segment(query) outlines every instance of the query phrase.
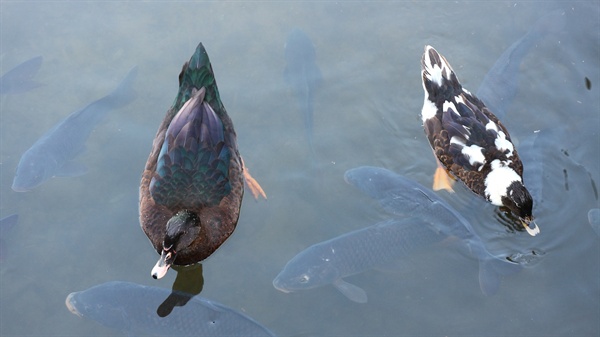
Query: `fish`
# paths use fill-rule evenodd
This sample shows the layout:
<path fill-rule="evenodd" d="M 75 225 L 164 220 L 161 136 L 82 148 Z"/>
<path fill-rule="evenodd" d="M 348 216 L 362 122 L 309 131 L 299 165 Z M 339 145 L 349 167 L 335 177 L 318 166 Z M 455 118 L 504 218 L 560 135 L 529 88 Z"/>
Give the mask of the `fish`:
<path fill-rule="evenodd" d="M 34 81 L 33 78 L 38 72 L 41 66 L 43 60 L 43 56 L 36 56 L 19 64 L 0 77 L 0 94 L 7 94 L 24 93 L 42 85 Z"/>
<path fill-rule="evenodd" d="M 358 274 L 377 267 L 384 266 L 409 256 L 419 250 L 441 241 L 447 237 L 441 233 L 434 230 L 417 218 L 409 218 L 405 219 L 391 218 L 371 226 L 346 233 L 334 238 L 312 245 L 299 253 L 291 259 L 273 281 L 273 286 L 278 290 L 286 293 L 294 291 L 307 290 L 331 284 L 350 300 L 359 303 L 366 303 L 368 298 L 364 290 L 343 280 L 344 277 Z"/>
<path fill-rule="evenodd" d="M 4 261 L 6 255 L 5 248 L 5 243 L 6 235 L 17 225 L 18 221 L 18 214 L 12 214 L 0 219 L 0 262 Z"/>
<path fill-rule="evenodd" d="M 313 140 L 314 136 L 313 118 L 315 93 L 322 82 L 322 75 L 320 70 L 316 63 L 316 53 L 314 45 L 312 41 L 306 33 L 296 27 L 289 33 L 284 47 L 286 66 L 284 72 L 284 79 L 297 99 L 300 110 L 304 118 L 304 124 L 307 138 L 310 150 L 313 156 L 315 152 Z"/>
<path fill-rule="evenodd" d="M 248 316 L 238 311 L 202 297 L 189 295 L 191 299 L 183 306 L 174 308 L 167 316 L 162 317 L 157 314 L 157 308 L 172 292 L 168 289 L 148 286 L 122 281 L 110 281 L 82 291 L 70 293 L 67 297 L 65 302 L 69 311 L 78 316 L 91 319 L 107 327 L 130 335 L 139 334 L 158 336 L 275 336 L 275 334 Z"/>
<path fill-rule="evenodd" d="M 370 197 L 378 201 L 380 205 L 385 211 L 394 216 L 416 216 L 425 221 L 437 231 L 441 232 L 448 236 L 458 237 L 469 249 L 472 254 L 479 260 L 479 282 L 482 293 L 489 296 L 496 293 L 500 285 L 500 276 L 515 273 L 522 269 L 520 265 L 496 256 L 489 252 L 481 238 L 476 234 L 468 220 L 434 192 L 415 181 L 383 168 L 367 166 L 355 168 L 346 171 L 344 177 L 345 181 Z"/>
<path fill-rule="evenodd" d="M 68 115 L 65 119 L 59 122 L 38 139 L 20 158 L 13 181 L 12 189 L 17 192 L 24 192 L 32 190 L 51 178 L 59 176 L 68 177 L 80 176 L 86 173 L 88 169 L 83 165 L 72 160 L 84 151 L 86 141 L 95 127 L 109 111 L 127 105 L 136 97 L 131 86 L 137 74 L 137 67 L 133 67 L 121 82 L 118 87 L 109 94 Z"/>
<path fill-rule="evenodd" d="M 600 236 L 600 208 L 593 208 L 588 211 L 588 220 L 592 228 L 597 235 Z"/>
<path fill-rule="evenodd" d="M 517 89 L 519 81 L 520 67 L 522 61 L 532 47 L 536 45 L 539 40 L 548 35 L 559 33 L 565 26 L 564 12 L 554 11 L 537 20 L 527 33 L 510 45 L 500 56 L 486 74 L 480 85 L 476 94 L 495 115 L 498 119 L 502 120 L 513 101 L 517 93 Z"/>

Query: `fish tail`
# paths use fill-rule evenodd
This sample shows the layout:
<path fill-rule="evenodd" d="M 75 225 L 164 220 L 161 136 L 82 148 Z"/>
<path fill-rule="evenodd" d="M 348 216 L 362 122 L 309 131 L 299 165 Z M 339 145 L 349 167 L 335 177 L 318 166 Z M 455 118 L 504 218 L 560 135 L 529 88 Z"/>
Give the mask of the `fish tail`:
<path fill-rule="evenodd" d="M 300 105 L 300 111 L 303 115 L 304 125 L 305 132 L 309 148 L 311 157 L 315 160 L 316 153 L 314 149 L 314 131 L 313 122 L 314 110 L 312 94 L 309 91 L 305 97 L 298 97 L 299 107 Z"/>
<path fill-rule="evenodd" d="M 108 96 L 111 103 L 115 108 L 123 106 L 131 102 L 136 98 L 136 94 L 133 88 L 133 83 L 137 75 L 138 71 L 137 66 L 132 67 L 116 89 L 111 92 Z"/>
<path fill-rule="evenodd" d="M 313 130 L 313 112 L 314 108 L 313 107 L 312 100 L 309 96 L 306 99 L 301 102 L 301 104 L 304 116 L 304 123 L 308 134 L 312 136 Z"/>
<path fill-rule="evenodd" d="M 22 63 L 17 66 L 0 77 L 0 94 L 17 93 L 23 93 L 38 87 L 42 85 L 32 79 L 38 72 L 41 66 L 43 58 L 42 56 L 37 56 Z"/>
<path fill-rule="evenodd" d="M 530 33 L 542 35 L 551 34 L 556 34 L 562 32 L 564 29 L 566 24 L 565 13 L 560 10 L 555 10 L 545 15 L 538 19 L 534 25 L 530 30 Z"/>
<path fill-rule="evenodd" d="M 312 147 L 314 135 L 313 118 L 313 107 L 311 102 L 309 101 L 307 104 L 305 112 L 305 127 L 308 140 L 311 146 Z"/>
<path fill-rule="evenodd" d="M 422 67 L 422 76 L 423 86 L 429 97 L 431 102 L 435 102 L 437 97 L 443 98 L 444 100 L 453 97 L 463 89 L 456 75 L 447 60 L 432 47 L 427 45 L 421 61 Z"/>

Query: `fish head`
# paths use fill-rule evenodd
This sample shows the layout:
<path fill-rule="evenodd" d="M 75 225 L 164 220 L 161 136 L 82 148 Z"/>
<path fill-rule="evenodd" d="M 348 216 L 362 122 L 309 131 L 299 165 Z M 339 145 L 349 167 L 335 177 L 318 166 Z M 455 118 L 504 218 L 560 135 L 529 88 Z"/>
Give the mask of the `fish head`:
<path fill-rule="evenodd" d="M 310 38 L 305 32 L 298 28 L 294 28 L 289 34 L 284 45 L 284 51 L 287 64 L 296 67 L 301 67 L 305 64 L 314 62 L 316 58 L 316 53 L 314 44 Z"/>
<path fill-rule="evenodd" d="M 104 325 L 113 327 L 116 329 L 126 330 L 131 324 L 131 319 L 128 313 L 128 305 L 132 305 L 126 302 L 132 295 L 131 291 L 124 282 L 113 281 L 98 285 L 83 291 L 73 292 L 68 295 L 65 302 L 68 310 L 72 313 L 80 317 L 85 317 L 93 319 Z"/>
<path fill-rule="evenodd" d="M 25 192 L 33 189 L 52 177 L 50 173 L 57 162 L 43 155 L 33 151 L 28 151 L 23 154 L 17 167 L 14 179 L 13 180 L 12 189 L 17 192 Z"/>
<path fill-rule="evenodd" d="M 389 171 L 384 169 L 375 167 L 365 166 L 347 170 L 344 175 L 344 180 L 349 184 L 357 188 L 364 193 L 372 198 L 377 199 L 382 191 L 387 190 L 389 177 Z"/>
<path fill-rule="evenodd" d="M 308 248 L 297 255 L 289 261 L 281 272 L 277 276 L 273 282 L 274 287 L 283 292 L 288 292 L 311 289 L 330 284 L 338 280 L 341 276 L 333 258 L 335 251 L 332 247 L 317 244 Z"/>

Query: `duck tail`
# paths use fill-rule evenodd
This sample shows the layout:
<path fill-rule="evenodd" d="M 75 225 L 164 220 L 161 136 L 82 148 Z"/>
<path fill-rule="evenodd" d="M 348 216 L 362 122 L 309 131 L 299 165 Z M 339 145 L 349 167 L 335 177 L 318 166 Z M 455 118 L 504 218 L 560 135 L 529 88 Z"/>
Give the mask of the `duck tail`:
<path fill-rule="evenodd" d="M 199 43 L 194 53 L 188 62 L 184 64 L 179 77 L 179 92 L 174 103 L 173 110 L 178 111 L 184 103 L 192 97 L 194 89 L 199 91 L 203 86 L 206 90 L 205 99 L 213 108 L 217 112 L 222 109 L 222 105 L 211 63 L 207 52 L 202 43 Z"/>
<path fill-rule="evenodd" d="M 427 45 L 421 61 L 422 67 L 422 75 L 423 87 L 427 98 L 434 103 L 439 100 L 444 101 L 462 92 L 462 87 L 456 75 L 447 60 L 432 47 Z"/>

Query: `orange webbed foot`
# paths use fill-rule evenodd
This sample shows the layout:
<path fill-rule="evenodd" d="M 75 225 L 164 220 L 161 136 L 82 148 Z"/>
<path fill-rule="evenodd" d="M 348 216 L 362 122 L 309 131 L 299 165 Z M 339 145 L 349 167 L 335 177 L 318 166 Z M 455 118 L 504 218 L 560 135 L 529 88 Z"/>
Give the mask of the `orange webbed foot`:
<path fill-rule="evenodd" d="M 264 199 L 268 199 L 267 198 L 266 194 L 260 185 L 250 174 L 248 169 L 245 165 L 243 160 L 242 158 L 243 173 L 246 185 L 247 185 L 255 200 L 258 200 L 261 195 Z"/>
<path fill-rule="evenodd" d="M 438 166 L 436 170 L 434 175 L 434 179 L 432 189 L 436 191 L 444 189 L 451 193 L 455 193 L 452 187 L 455 181 L 455 179 L 449 175 L 446 169 L 444 169 L 438 162 Z"/>

